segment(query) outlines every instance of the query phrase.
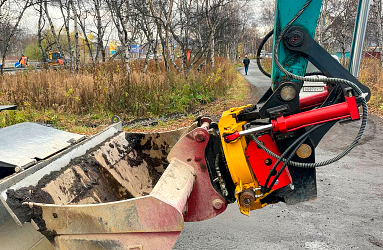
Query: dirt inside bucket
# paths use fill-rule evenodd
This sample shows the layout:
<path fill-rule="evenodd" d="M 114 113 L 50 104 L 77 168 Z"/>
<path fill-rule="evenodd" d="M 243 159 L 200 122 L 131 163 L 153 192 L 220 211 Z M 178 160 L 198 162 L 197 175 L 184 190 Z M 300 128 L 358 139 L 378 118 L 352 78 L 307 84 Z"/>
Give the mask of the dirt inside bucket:
<path fill-rule="evenodd" d="M 74 159 L 65 167 L 42 177 L 36 186 L 28 186 L 16 190 L 8 189 L 7 194 L 7 203 L 22 223 L 33 220 L 38 221 L 41 216 L 36 209 L 32 209 L 26 205 L 22 205 L 23 202 L 29 202 L 66 205 L 71 204 L 89 204 L 104 203 L 148 195 L 151 191 L 168 165 L 166 158 L 172 147 L 187 130 L 181 130 L 162 133 L 149 134 L 131 133 L 120 133 L 90 150 L 86 154 Z"/>

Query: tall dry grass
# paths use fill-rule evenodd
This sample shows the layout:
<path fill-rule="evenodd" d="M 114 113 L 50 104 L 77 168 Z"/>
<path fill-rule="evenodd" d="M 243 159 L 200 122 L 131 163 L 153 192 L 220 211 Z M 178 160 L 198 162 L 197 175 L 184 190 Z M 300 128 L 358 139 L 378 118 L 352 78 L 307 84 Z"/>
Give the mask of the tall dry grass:
<path fill-rule="evenodd" d="M 361 64 L 359 76 L 359 81 L 370 88 L 372 96 L 369 102 L 370 107 L 379 112 L 383 112 L 383 69 L 381 65 L 379 60 L 374 58 L 364 58 Z"/>
<path fill-rule="evenodd" d="M 194 70 L 186 77 L 183 73 L 179 73 L 172 69 L 166 73 L 163 68 L 157 69 L 153 61 L 151 61 L 146 74 L 141 73 L 143 62 L 138 61 L 131 63 L 132 73 L 129 80 L 122 62 L 110 62 L 84 68 L 77 74 L 64 69 L 21 72 L 14 75 L 3 75 L 0 79 L 0 104 L 17 104 L 20 109 L 29 108 L 40 110 L 53 110 L 61 113 L 76 114 L 86 114 L 92 112 L 112 112 L 118 114 L 128 114 L 138 117 L 143 116 L 158 115 L 175 112 L 188 112 L 201 103 L 206 103 L 224 95 L 236 75 L 236 70 L 231 63 L 222 58 L 217 58 L 216 65 L 213 69 L 205 69 L 200 72 Z"/>

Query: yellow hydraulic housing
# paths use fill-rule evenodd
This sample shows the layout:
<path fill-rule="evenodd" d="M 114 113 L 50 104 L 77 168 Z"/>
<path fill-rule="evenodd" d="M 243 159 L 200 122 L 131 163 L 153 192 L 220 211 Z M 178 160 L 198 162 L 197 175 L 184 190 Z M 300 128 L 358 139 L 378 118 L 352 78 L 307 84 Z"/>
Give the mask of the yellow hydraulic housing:
<path fill-rule="evenodd" d="M 241 137 L 237 140 L 228 143 L 224 141 L 223 135 L 227 135 L 242 131 L 243 127 L 246 123 L 245 121 L 237 122 L 236 117 L 240 113 L 246 108 L 251 107 L 251 103 L 246 106 L 232 108 L 224 112 L 223 113 L 219 121 L 218 125 L 221 136 L 221 140 L 224 153 L 231 177 L 236 187 L 236 191 L 235 194 L 241 213 L 248 215 L 251 210 L 259 209 L 267 205 L 266 203 L 261 203 L 260 198 L 264 197 L 261 193 L 260 187 L 245 154 L 247 147 L 247 145 L 245 137 Z"/>

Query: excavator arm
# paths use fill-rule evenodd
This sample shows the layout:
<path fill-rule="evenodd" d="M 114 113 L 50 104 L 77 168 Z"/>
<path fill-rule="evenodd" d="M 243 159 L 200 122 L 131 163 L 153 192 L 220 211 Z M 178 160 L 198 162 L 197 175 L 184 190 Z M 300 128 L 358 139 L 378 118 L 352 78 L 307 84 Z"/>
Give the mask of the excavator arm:
<path fill-rule="evenodd" d="M 317 195 L 315 168 L 321 166 L 329 164 L 343 157 L 357 144 L 363 132 L 366 123 L 367 113 L 366 101 L 370 98 L 370 90 L 362 84 L 330 55 L 313 39 L 315 32 L 322 1 L 310 0 L 291 1 L 285 0 L 276 0 L 273 46 L 273 63 L 271 75 L 271 87 L 256 105 L 249 105 L 231 109 L 223 113 L 218 125 L 221 136 L 222 150 L 235 188 L 234 193 L 241 212 L 248 215 L 251 210 L 262 208 L 268 204 L 282 201 L 288 204 L 294 204 L 304 201 L 315 199 Z M 348 120 L 352 121 L 360 119 L 358 107 L 362 109 L 362 123 L 359 133 L 351 145 L 342 153 L 336 157 L 323 162 L 315 162 L 315 149 L 321 139 L 336 122 Z M 327 85 L 324 92 L 303 98 L 298 97 L 304 81 L 323 81 Z M 305 76 L 308 61 L 318 68 L 322 75 L 319 79 Z"/>

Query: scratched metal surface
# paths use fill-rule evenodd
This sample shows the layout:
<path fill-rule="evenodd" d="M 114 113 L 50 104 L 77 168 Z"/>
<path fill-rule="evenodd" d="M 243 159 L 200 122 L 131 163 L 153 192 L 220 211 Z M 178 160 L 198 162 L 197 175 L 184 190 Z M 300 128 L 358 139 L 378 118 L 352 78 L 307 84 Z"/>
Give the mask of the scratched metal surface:
<path fill-rule="evenodd" d="M 33 123 L 26 122 L 0 129 L 0 167 L 23 167 L 28 166 L 41 159 L 45 159 L 51 155 L 56 153 L 66 148 L 72 144 L 85 138 L 85 136 L 71 133 L 53 128 Z"/>

